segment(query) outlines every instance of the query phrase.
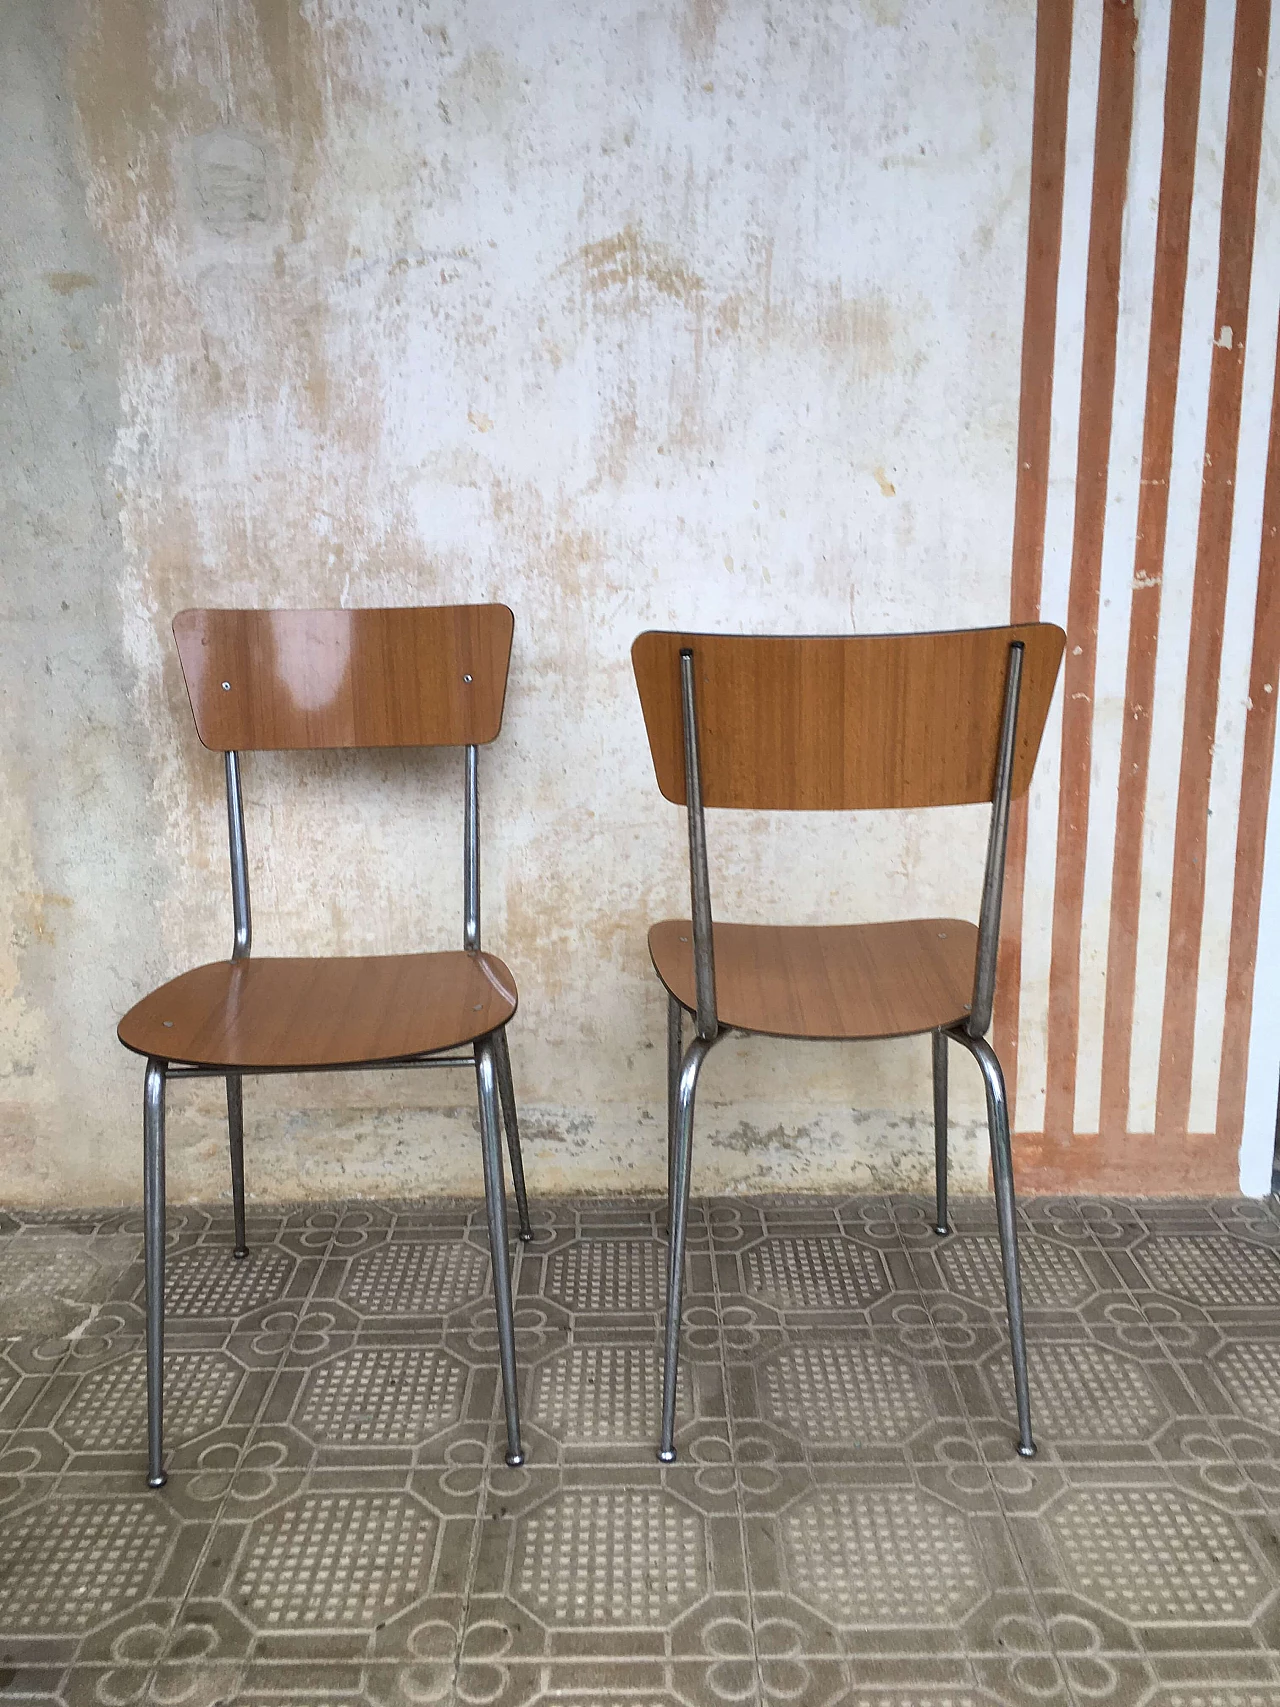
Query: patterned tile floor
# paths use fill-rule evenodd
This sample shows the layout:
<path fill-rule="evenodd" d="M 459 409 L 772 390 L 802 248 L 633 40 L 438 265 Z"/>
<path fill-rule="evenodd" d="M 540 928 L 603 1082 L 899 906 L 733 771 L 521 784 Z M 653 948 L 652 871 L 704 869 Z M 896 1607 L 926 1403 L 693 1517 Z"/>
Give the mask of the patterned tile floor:
<path fill-rule="evenodd" d="M 799 1703 L 804 1707 L 989 1707 L 1030 1702 L 1148 1707 L 1280 1707 L 1280 1211 L 1275 1203 L 1030 1200 L 1020 1209 L 1038 1460 L 1016 1459 L 997 1238 L 989 1203 L 959 1199 L 952 1238 L 936 1240 L 923 1199 L 715 1200 L 695 1205 L 677 1466 L 654 1461 L 665 1256 L 659 1208 L 646 1202 L 543 1204 L 516 1265 L 527 1467 L 504 1467 L 488 1265 L 480 1206 L 328 1206 L 251 1214 L 249 1262 L 233 1263 L 225 1211 L 172 1213 L 169 1276 L 169 1487 L 154 1495 L 141 1485 L 144 1409 L 139 1216 L 0 1214 L 0 1703 L 384 1704 Z"/>

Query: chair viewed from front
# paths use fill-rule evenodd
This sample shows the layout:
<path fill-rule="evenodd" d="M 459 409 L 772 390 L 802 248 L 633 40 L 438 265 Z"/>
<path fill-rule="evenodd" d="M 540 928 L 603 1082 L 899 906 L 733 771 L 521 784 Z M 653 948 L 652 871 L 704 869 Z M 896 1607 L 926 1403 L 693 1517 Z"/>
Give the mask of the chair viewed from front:
<path fill-rule="evenodd" d="M 172 625 L 199 738 L 206 748 L 224 753 L 234 931 L 231 958 L 184 972 L 137 1003 L 117 1027 L 121 1043 L 147 1059 L 144 1088 L 145 1291 L 149 1485 L 165 1483 L 162 1447 L 165 1224 L 165 1093 L 168 1080 L 223 1076 L 226 1083 L 236 1259 L 248 1256 L 245 1236 L 242 1085 L 245 1075 L 369 1068 L 474 1067 L 478 1086 L 482 1158 L 510 1465 L 522 1463 L 499 1106 L 509 1149 L 522 1240 L 531 1238 L 506 1031 L 518 1005 L 515 984 L 505 963 L 481 950 L 478 748 L 496 739 L 501 726 L 513 631 L 513 613 L 501 605 L 363 610 L 187 610 Z M 463 945 L 460 951 L 335 958 L 251 958 L 251 915 L 239 754 L 245 751 L 413 747 L 464 747 Z"/>
<path fill-rule="evenodd" d="M 1018 1416 L 1018 1452 L 1034 1456 L 1021 1302 L 1008 1107 L 1002 1069 L 989 1041 L 1010 801 L 1027 791 L 1060 663 L 1065 636 L 1050 624 L 952 632 L 850 637 L 757 637 L 645 632 L 633 643 L 632 659 L 659 788 L 668 801 L 687 807 L 692 918 L 659 922 L 649 931 L 650 958 L 668 994 L 668 1291 L 660 1460 L 675 1460 L 674 1426 L 695 1094 L 703 1063 L 724 1029 L 811 1040 L 857 1040 L 931 1032 L 938 1234 L 947 1234 L 947 1043 L 956 1040 L 975 1057 L 984 1081 Z M 951 918 L 819 927 L 713 923 L 704 809 L 819 810 L 916 808 L 991 801 L 992 809 L 978 925 Z M 692 1015 L 694 1036 L 684 1049 L 684 1015 Z"/>

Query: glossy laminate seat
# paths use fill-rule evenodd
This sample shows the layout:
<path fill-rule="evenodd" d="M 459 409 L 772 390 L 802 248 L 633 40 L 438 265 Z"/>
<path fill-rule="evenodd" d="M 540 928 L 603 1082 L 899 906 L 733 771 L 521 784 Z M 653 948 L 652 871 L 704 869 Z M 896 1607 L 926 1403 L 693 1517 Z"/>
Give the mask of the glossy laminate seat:
<path fill-rule="evenodd" d="M 675 1459 L 675 1405 L 696 1087 L 706 1057 L 725 1029 L 800 1039 L 877 1039 L 929 1032 L 932 1042 L 938 1234 L 947 1233 L 947 1043 L 959 1042 L 976 1058 L 985 1086 L 1022 1455 L 1034 1454 L 1022 1313 L 1007 1100 L 1001 1067 L 989 1041 L 1010 799 L 1027 789 L 1060 665 L 1065 636 L 1050 624 L 883 636 L 739 636 L 648 631 L 634 641 L 632 659 L 657 780 L 664 797 L 688 810 L 691 917 L 657 922 L 648 933 L 651 959 L 668 996 L 668 1296 L 660 1459 Z M 979 922 L 933 918 L 854 924 L 780 925 L 713 921 L 704 816 L 709 807 L 766 811 L 922 808 L 980 802 L 993 806 Z M 685 1016 L 693 1017 L 694 1037 L 684 1046 Z"/>
<path fill-rule="evenodd" d="M 513 631 L 512 613 L 503 605 L 349 611 L 192 610 L 179 613 L 173 627 L 200 742 L 225 756 L 234 940 L 230 958 L 185 971 L 142 998 L 119 1022 L 118 1038 L 147 1061 L 144 1089 L 144 1163 L 149 1485 L 163 1485 L 164 1159 L 166 1086 L 174 1078 L 226 1078 L 236 1258 L 246 1258 L 242 1078 L 250 1074 L 385 1067 L 473 1067 L 478 1084 L 483 1168 L 510 1464 L 522 1463 L 499 1109 L 506 1134 L 522 1238 L 531 1237 L 506 1029 L 517 1008 L 517 988 L 506 964 L 481 949 L 478 750 L 500 731 Z M 410 747 L 455 746 L 464 748 L 463 945 L 455 950 L 375 956 L 254 959 L 240 762 L 243 751 Z"/>

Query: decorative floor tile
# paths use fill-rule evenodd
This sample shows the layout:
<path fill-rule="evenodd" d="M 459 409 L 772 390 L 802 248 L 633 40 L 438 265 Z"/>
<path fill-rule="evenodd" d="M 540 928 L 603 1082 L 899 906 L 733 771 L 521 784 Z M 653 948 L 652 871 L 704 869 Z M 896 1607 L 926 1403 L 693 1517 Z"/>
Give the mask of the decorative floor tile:
<path fill-rule="evenodd" d="M 1241 1415 L 1271 1428 L 1280 1428 L 1280 1342 L 1241 1341 L 1222 1347 L 1214 1360 L 1218 1380 Z"/>
<path fill-rule="evenodd" d="M 311 1438 L 339 1445 L 407 1445 L 450 1426 L 461 1417 L 467 1378 L 466 1366 L 442 1350 L 430 1347 L 355 1347 L 308 1371 L 295 1413 L 296 1426 Z"/>
<path fill-rule="evenodd" d="M 1149 1287 L 1207 1307 L 1280 1309 L 1280 1252 L 1218 1234 L 1154 1235 L 1134 1252 L 1134 1260 Z"/>
<path fill-rule="evenodd" d="M 1019 1240 L 1019 1256 L 1024 1305 L 1029 1310 L 1059 1310 L 1078 1307 L 1095 1291 L 1095 1285 L 1079 1253 L 1050 1239 L 1036 1237 Z M 935 1256 L 947 1291 L 1001 1310 L 1005 1302 L 1003 1267 L 998 1236 L 954 1236 L 944 1242 Z"/>
<path fill-rule="evenodd" d="M 815 1610 L 838 1624 L 949 1625 L 971 1612 L 986 1588 L 964 1518 L 911 1489 L 859 1489 L 836 1486 L 818 1488 L 780 1519 L 779 1530 L 784 1562 L 793 1591 Z"/>
<path fill-rule="evenodd" d="M 1275 1584 L 1235 1521 L 1212 1506 L 1166 1487 L 1132 1488 L 1090 1488 L 1071 1493 L 1054 1507 L 1047 1520 L 1063 1560 L 1065 1581 L 1074 1589 L 1134 1623 L 1210 1624 L 1247 1621 Z"/>
<path fill-rule="evenodd" d="M 878 1344 L 801 1343 L 774 1353 L 760 1369 L 764 1411 L 775 1421 L 790 1426 L 817 1443 L 835 1445 L 868 1438 L 894 1444 L 907 1438 L 926 1421 L 929 1413 L 923 1380 L 917 1368 Z"/>
<path fill-rule="evenodd" d="M 531 1420 L 570 1440 L 606 1444 L 613 1442 L 655 1438 L 660 1415 L 663 1375 L 660 1357 L 652 1346 L 570 1346 L 536 1367 L 530 1380 L 527 1413 Z"/>
<path fill-rule="evenodd" d="M 174 1320 L 236 1317 L 274 1302 L 284 1296 L 294 1267 L 288 1256 L 268 1248 L 245 1260 L 228 1259 L 228 1252 L 217 1247 L 202 1246 L 174 1257 L 166 1263 L 165 1302 L 167 1318 Z"/>
<path fill-rule="evenodd" d="M 718 1199 L 692 1208 L 674 1466 L 656 1463 L 667 1261 L 664 1208 L 651 1200 L 536 1202 L 534 1242 L 513 1249 L 526 1466 L 507 1468 L 485 1219 L 478 1204 L 353 1204 L 253 1210 L 249 1262 L 232 1259 L 227 1205 L 175 1207 L 168 1220 L 165 1489 L 144 1489 L 145 1385 L 137 1212 L 0 1215 L 0 1310 L 46 1314 L 0 1343 L 0 1685 L 6 1700 L 57 1707 L 212 1707 L 221 1702 L 386 1707 L 457 1700 L 503 1707 L 800 1703 L 818 1707 L 1280 1707 L 1280 1213 L 1269 1203 L 1043 1199 L 1019 1207 L 1037 1460 L 1016 1457 L 1002 1267 L 991 1198 L 955 1200 L 953 1236 L 938 1241 L 924 1197 Z"/>
<path fill-rule="evenodd" d="M 880 1254 L 845 1238 L 816 1236 L 769 1238 L 746 1252 L 742 1259 L 744 1291 L 761 1296 L 781 1309 L 822 1311 L 860 1309 L 884 1296 L 891 1287 Z"/>
<path fill-rule="evenodd" d="M 229 1492 L 214 1541 L 192 1586 L 168 1655 L 175 1660 L 187 1653 L 221 1661 L 290 1662 L 326 1660 L 351 1666 L 366 1660 L 400 1658 L 442 1645 L 452 1654 L 461 1617 L 478 1491 L 474 1475 L 463 1489 L 446 1471 L 296 1472 L 273 1463 L 269 1453 L 252 1447 Z"/>
<path fill-rule="evenodd" d="M 549 1623 L 651 1628 L 664 1625 L 707 1589 L 707 1568 L 701 1525 L 697 1516 L 658 1488 L 567 1489 L 527 1517 L 517 1544 L 512 1582 L 513 1594 Z"/>
<path fill-rule="evenodd" d="M 227 1484 L 224 1477 L 216 1497 L 208 1499 L 207 1478 L 175 1473 L 163 1500 L 145 1489 L 141 1476 L 71 1475 L 26 1478 L 0 1520 L 0 1664 L 48 1666 L 60 1664 L 116 1663 L 129 1666 L 153 1664 L 190 1582 Z"/>
<path fill-rule="evenodd" d="M 437 1526 L 432 1517 L 402 1495 L 354 1492 L 310 1494 L 264 1519 L 254 1530 L 242 1556 L 236 1590 L 238 1602 L 262 1630 L 307 1629 L 361 1630 L 405 1606 L 431 1557 Z"/>
<path fill-rule="evenodd" d="M 173 1538 L 174 1526 L 163 1505 L 141 1492 L 129 1498 L 83 1498 L 33 1506 L 8 1518 L 0 1538 L 0 1629 L 26 1637 L 81 1636 L 150 1593 Z"/>
<path fill-rule="evenodd" d="M 444 1315 L 484 1295 L 489 1285 L 489 1255 L 475 1246 L 461 1242 L 442 1243 L 401 1240 L 389 1242 L 353 1259 L 338 1295 L 365 1316 Z"/>
<path fill-rule="evenodd" d="M 666 1305 L 666 1246 L 652 1239 L 611 1241 L 594 1238 L 576 1243 L 547 1259 L 546 1295 L 574 1313 L 645 1313 L 657 1311 Z"/>

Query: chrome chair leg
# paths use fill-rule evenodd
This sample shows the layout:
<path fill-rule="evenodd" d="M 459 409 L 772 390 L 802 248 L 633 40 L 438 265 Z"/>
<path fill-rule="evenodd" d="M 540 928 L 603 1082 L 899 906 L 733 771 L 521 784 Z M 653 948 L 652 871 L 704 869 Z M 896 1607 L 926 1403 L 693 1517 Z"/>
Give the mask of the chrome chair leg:
<path fill-rule="evenodd" d="M 668 1237 L 670 1237 L 670 1208 L 675 1196 L 675 1134 L 677 1101 L 683 1045 L 683 1008 L 673 995 L 668 996 L 667 1053 L 667 1080 L 668 1092 L 667 1105 Z"/>
<path fill-rule="evenodd" d="M 949 1233 L 948 1206 L 948 1079 L 947 1034 L 940 1029 L 932 1032 L 932 1061 L 935 1145 L 936 1216 L 934 1230 L 937 1235 L 944 1236 Z"/>
<path fill-rule="evenodd" d="M 515 1468 L 524 1462 L 520 1433 L 514 1327 L 508 1237 L 495 1064 L 494 1040 L 492 1035 L 476 1041 L 474 1051 L 479 1100 L 485 1193 L 507 1431 L 506 1464 Z"/>
<path fill-rule="evenodd" d="M 533 1234 L 530 1222 L 508 1042 L 505 1025 L 493 1034 L 498 1089 L 511 1166 L 513 1190 L 517 1206 L 520 1240 L 527 1243 L 532 1240 Z"/>
<path fill-rule="evenodd" d="M 239 1260 L 248 1256 L 245 1225 L 243 1130 L 242 1075 L 234 1072 L 226 1077 L 230 1161 L 233 1201 L 234 1237 L 233 1256 Z"/>
<path fill-rule="evenodd" d="M 972 1037 L 960 1030 L 950 1034 L 971 1050 L 982 1072 L 985 1086 L 997 1213 L 1003 1265 L 1019 1431 L 1017 1450 L 1022 1457 L 1035 1457 L 1036 1448 L 1032 1434 L 1028 1375 L 1017 1241 L 1017 1234 L 1007 1094 L 1002 1069 L 994 1051 L 985 1039 Z"/>
<path fill-rule="evenodd" d="M 675 1414 L 691 1168 L 691 1148 L 695 1097 L 698 1077 L 713 1042 L 695 1036 L 686 1053 L 678 1079 L 675 1104 L 672 1186 L 669 1201 L 668 1293 L 664 1356 L 664 1378 L 659 1459 L 666 1464 L 676 1460 L 674 1441 Z"/>
<path fill-rule="evenodd" d="M 144 1087 L 144 1235 L 148 1454 L 147 1484 L 154 1489 L 163 1486 L 167 1479 L 163 1466 L 163 1360 L 164 1338 L 165 1192 L 165 1107 L 166 1061 L 150 1057 L 146 1066 Z"/>

